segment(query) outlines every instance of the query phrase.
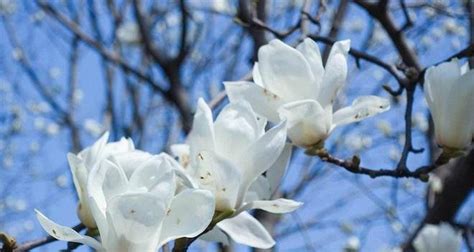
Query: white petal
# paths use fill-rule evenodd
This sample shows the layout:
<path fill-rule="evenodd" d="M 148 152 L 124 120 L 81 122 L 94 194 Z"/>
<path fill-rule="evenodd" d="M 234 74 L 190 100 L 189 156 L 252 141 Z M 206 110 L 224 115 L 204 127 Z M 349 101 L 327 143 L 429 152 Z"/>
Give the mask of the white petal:
<path fill-rule="evenodd" d="M 264 175 L 261 175 L 252 183 L 246 194 L 244 202 L 250 202 L 258 200 L 265 200 L 270 198 L 272 194 L 272 191 L 270 187 L 269 183 L 267 179 Z"/>
<path fill-rule="evenodd" d="M 88 182 L 87 189 L 89 195 L 99 208 L 102 213 L 105 213 L 107 206 L 107 202 L 114 196 L 123 193 L 127 190 L 127 185 L 128 181 L 125 174 L 121 168 L 111 161 L 107 159 L 103 161 L 91 171 Z"/>
<path fill-rule="evenodd" d="M 324 110 L 318 102 L 313 100 L 301 100 L 303 101 L 294 102 L 286 104 L 279 109 L 280 117 L 288 121 L 288 136 L 293 144 L 304 147 L 309 147 L 313 145 L 318 144 L 325 140 L 328 136 L 331 130 L 332 118 L 331 111 L 327 110 Z"/>
<path fill-rule="evenodd" d="M 177 177 L 180 178 L 184 185 L 190 188 L 198 188 L 198 184 L 197 183 L 192 177 L 190 173 L 189 174 L 190 167 L 185 168 L 179 163 L 166 153 L 160 153 L 158 156 L 163 160 L 163 164 L 161 165 L 166 165 L 172 169 Z M 189 160 L 189 156 L 187 156 L 188 161 Z"/>
<path fill-rule="evenodd" d="M 187 167 L 189 164 L 190 146 L 187 144 L 174 144 L 170 146 L 170 151 L 173 156 L 178 158 L 179 163 L 184 167 Z"/>
<path fill-rule="evenodd" d="M 86 168 L 90 171 L 96 163 L 100 161 L 99 157 L 100 157 L 103 150 L 103 149 L 107 143 L 109 136 L 109 132 L 105 132 L 93 145 L 87 148 L 80 152 L 77 156 L 83 160 Z"/>
<path fill-rule="evenodd" d="M 79 243 L 87 245 L 97 250 L 101 250 L 103 249 L 100 243 L 96 240 L 91 237 L 82 235 L 77 232 L 71 228 L 65 226 L 59 225 L 49 219 L 37 210 L 35 210 L 37 218 L 44 230 L 50 235 L 58 240 L 60 240 Z"/>
<path fill-rule="evenodd" d="M 241 209 L 238 211 L 244 211 L 252 209 L 260 209 L 268 212 L 282 214 L 291 212 L 297 209 L 301 206 L 304 205 L 302 204 L 304 203 L 295 201 L 282 198 L 274 200 L 259 200 L 248 203 Z"/>
<path fill-rule="evenodd" d="M 324 74 L 324 69 L 321 54 L 318 46 L 316 42 L 309 38 L 307 38 L 297 46 L 297 50 L 301 52 L 308 62 L 311 68 L 313 74 L 315 78 L 315 82 L 318 88 L 317 93 L 315 93 L 313 99 L 317 99 L 319 91 Z"/>
<path fill-rule="evenodd" d="M 126 138 L 122 137 L 120 141 L 114 142 L 109 143 L 105 145 L 101 154 L 101 156 L 106 157 L 107 157 L 113 154 L 122 153 L 131 151 L 135 150 L 134 144 L 132 140 L 130 138 Z"/>
<path fill-rule="evenodd" d="M 443 63 L 439 65 L 428 68 L 425 74 L 424 80 L 424 91 L 425 97 L 431 112 L 435 125 L 438 125 L 441 120 L 442 107 L 446 100 L 446 95 L 453 86 L 456 81 L 460 76 L 461 73 L 457 59 L 453 59 L 452 61 Z"/>
<path fill-rule="evenodd" d="M 198 101 L 197 109 L 194 117 L 192 129 L 188 136 L 187 142 L 191 147 L 190 151 L 191 153 L 191 163 L 196 161 L 196 157 L 199 152 L 203 150 L 209 151 L 213 151 L 215 147 L 215 141 L 213 121 L 212 113 L 210 109 L 203 99 L 201 97 Z"/>
<path fill-rule="evenodd" d="M 216 142 L 216 151 L 220 156 L 230 160 L 237 159 L 256 139 L 260 137 L 261 130 L 256 116 L 248 102 L 240 101 L 242 102 L 230 103 L 229 102 L 219 114 L 214 124 Z"/>
<path fill-rule="evenodd" d="M 271 236 L 262 224 L 252 216 L 246 212 L 243 212 L 238 215 L 232 218 L 221 221 L 216 225 L 229 235 L 232 239 L 238 243 L 252 247 L 266 249 L 270 248 L 274 246 L 275 242 Z"/>
<path fill-rule="evenodd" d="M 259 68 L 264 85 L 264 87 L 281 97 L 286 97 L 291 100 L 308 99 L 313 98 L 318 93 L 319 87 L 316 85 L 315 78 L 312 72 L 309 64 L 301 53 L 297 50 L 285 44 L 279 40 L 274 39 L 267 44 L 261 47 L 258 52 Z"/>
<path fill-rule="evenodd" d="M 267 171 L 265 175 L 268 181 L 272 194 L 274 194 L 277 190 L 280 184 L 280 182 L 285 173 L 290 161 L 292 150 L 292 145 L 290 144 L 285 144 L 285 146 L 282 152 L 278 158 L 272 166 Z"/>
<path fill-rule="evenodd" d="M 333 125 L 341 125 L 350 123 L 360 121 L 364 119 L 386 111 L 390 108 L 390 104 L 389 100 L 381 97 L 375 96 L 362 96 L 355 99 L 351 106 L 343 108 L 335 112 L 333 116 Z"/>
<path fill-rule="evenodd" d="M 218 242 L 221 243 L 226 246 L 230 244 L 230 240 L 228 236 L 218 227 L 216 226 L 211 230 L 200 236 L 199 238 L 206 241 Z"/>
<path fill-rule="evenodd" d="M 112 198 L 107 209 L 107 218 L 110 224 L 113 228 L 115 232 L 115 237 L 109 236 L 108 241 L 104 241 L 109 251 L 116 251 L 117 248 L 129 248 L 123 251 L 153 251 L 157 250 L 159 232 L 165 215 L 166 209 L 164 203 L 150 193 L 132 193 L 119 195 Z M 112 237 L 116 239 L 112 241 Z"/>
<path fill-rule="evenodd" d="M 194 190 L 188 189 L 176 195 L 172 202 L 171 207 L 167 210 L 163 225 L 163 228 L 161 233 L 159 247 L 171 240 L 183 237 L 194 237 L 203 232 L 211 222 L 214 213 L 215 203 L 213 195 L 208 190 Z"/>
<path fill-rule="evenodd" d="M 81 201 L 82 203 L 86 191 L 88 172 L 84 165 L 82 160 L 78 157 L 72 153 L 68 153 L 67 156 L 68 161 L 71 171 L 75 188 L 78 195 L 79 201 Z"/>
<path fill-rule="evenodd" d="M 325 67 L 325 71 L 321 85 L 321 89 L 319 94 L 318 101 L 323 108 L 329 105 L 332 105 L 338 93 L 345 84 L 348 70 L 347 63 L 347 56 L 350 49 L 350 40 L 345 40 L 336 42 L 332 47 Z"/>
<path fill-rule="evenodd" d="M 470 70 L 469 66 L 469 62 L 467 62 L 461 66 L 460 69 L 460 74 L 462 75 L 466 73 Z"/>
<path fill-rule="evenodd" d="M 151 159 L 153 157 L 150 153 L 139 150 L 135 150 L 133 151 L 118 153 L 116 153 L 110 156 L 109 159 L 114 161 L 125 173 L 127 178 L 131 178 L 130 177 L 135 170 L 144 163 Z"/>
<path fill-rule="evenodd" d="M 257 62 L 255 62 L 252 70 L 252 74 L 254 83 L 263 88 L 264 87 L 263 82 Z"/>
<path fill-rule="evenodd" d="M 214 193 L 216 200 L 216 210 L 223 211 L 235 208 L 237 198 L 240 186 L 241 176 L 240 172 L 233 164 L 211 152 L 202 151 L 198 155 L 198 180 L 201 188 L 208 190 Z"/>
<path fill-rule="evenodd" d="M 251 184 L 261 175 L 273 165 L 281 153 L 285 145 L 286 139 L 286 122 L 283 121 L 267 132 L 255 142 L 250 147 L 240 158 L 240 162 L 238 166 L 242 173 L 241 188 L 240 187 L 237 203 L 237 208 L 241 205 L 245 199 L 245 195 Z"/>
<path fill-rule="evenodd" d="M 175 193 L 176 187 L 174 172 L 170 166 L 159 156 L 155 156 L 144 163 L 134 172 L 130 178 L 129 183 L 129 188 L 133 190 L 134 189 L 138 191 L 141 189 L 146 192 L 151 192 L 158 197 L 158 199 L 168 205 Z"/>
<path fill-rule="evenodd" d="M 472 139 L 472 129 L 474 126 L 474 119 L 472 109 L 474 106 L 474 69 L 466 73 L 459 78 L 445 95 L 446 99 L 443 103 L 441 108 L 439 121 L 435 121 L 435 132 L 438 143 L 443 146 L 462 149 L 467 148 L 470 146 Z"/>
<path fill-rule="evenodd" d="M 226 82 L 224 83 L 226 91 L 230 101 L 233 103 L 244 100 L 250 103 L 255 112 L 265 117 L 270 121 L 276 123 L 280 121 L 277 111 L 278 108 L 286 102 L 283 98 L 273 93 L 267 89 L 261 87 L 251 82 L 240 81 L 238 82 Z"/>

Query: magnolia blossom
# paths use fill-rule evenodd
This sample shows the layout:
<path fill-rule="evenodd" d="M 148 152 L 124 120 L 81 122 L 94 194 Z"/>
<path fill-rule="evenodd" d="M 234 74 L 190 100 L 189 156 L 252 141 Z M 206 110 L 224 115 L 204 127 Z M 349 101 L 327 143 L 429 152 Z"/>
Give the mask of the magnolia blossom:
<path fill-rule="evenodd" d="M 454 59 L 449 62 L 443 63 L 437 66 L 431 67 L 426 71 L 424 87 L 426 99 L 433 118 L 435 130 L 435 135 L 437 143 L 443 147 L 454 149 L 464 149 L 470 146 L 474 133 L 474 115 L 471 110 L 474 106 L 474 70 L 469 70 L 467 65 L 461 67 L 457 59 Z"/>
<path fill-rule="evenodd" d="M 89 228 L 95 228 L 96 226 L 94 219 L 92 218 L 86 186 L 90 171 L 103 160 L 114 154 L 124 153 L 134 151 L 135 149 L 132 139 L 127 138 L 123 138 L 119 141 L 115 142 L 107 143 L 110 134 L 107 132 L 91 146 L 83 150 L 76 155 L 68 152 L 68 160 L 72 174 L 74 185 L 79 198 L 78 215 L 82 223 Z"/>
<path fill-rule="evenodd" d="M 87 187 L 91 212 L 100 233 L 100 242 L 92 237 L 82 235 L 70 228 L 56 224 L 37 211 L 37 217 L 44 229 L 56 239 L 85 244 L 99 251 L 121 252 L 146 251 L 155 251 L 168 241 L 183 237 L 193 237 L 204 231 L 211 221 L 214 213 L 214 197 L 209 191 L 197 189 L 188 189 L 176 190 L 177 179 L 174 168 L 163 155 L 151 155 L 147 153 L 134 151 L 126 153 L 115 154 L 102 161 L 91 170 L 89 177 Z"/>
<path fill-rule="evenodd" d="M 118 27 L 117 32 L 117 37 L 119 41 L 128 44 L 132 45 L 133 44 L 137 44 L 141 42 L 141 37 L 139 28 L 138 24 L 137 24 L 133 22 L 126 22 Z"/>
<path fill-rule="evenodd" d="M 225 83 L 227 93 L 231 102 L 237 102 L 243 100 L 249 101 L 255 111 L 266 117 L 272 122 L 276 123 L 282 120 L 287 120 L 288 136 L 294 144 L 304 147 L 310 147 L 322 144 L 336 126 L 358 121 L 385 111 L 389 109 L 389 100 L 375 96 L 365 96 L 357 98 L 351 106 L 340 109 L 333 113 L 333 104 L 338 93 L 345 85 L 347 73 L 347 55 L 351 45 L 349 40 L 339 41 L 334 44 L 329 55 L 326 65 L 323 67 L 320 51 L 317 44 L 310 39 L 306 39 L 295 49 L 276 39 L 259 49 L 258 54 L 259 62 L 253 66 L 253 82 L 242 81 Z"/>
<path fill-rule="evenodd" d="M 460 251 L 462 238 L 460 232 L 458 232 L 452 227 L 446 223 L 442 223 L 438 225 L 426 224 L 417 236 L 414 241 L 414 246 L 417 252 L 444 252 L 448 251 L 453 252 Z"/>
<path fill-rule="evenodd" d="M 221 229 L 237 242 L 258 248 L 268 248 L 274 245 L 274 241 L 265 229 L 258 221 L 244 210 L 259 209 L 275 213 L 285 213 L 297 209 L 301 203 L 285 199 L 268 200 L 275 189 L 287 166 L 291 150 L 290 146 L 286 145 L 286 122 L 282 122 L 265 133 L 266 120 L 256 115 L 249 104 L 243 101 L 229 104 L 220 113 L 214 122 L 211 110 L 201 98 L 193 122 L 192 130 L 188 137 L 187 144 L 172 147 L 174 154 L 178 156 L 186 171 L 196 180 L 199 187 L 212 191 L 216 199 L 216 212 L 235 211 L 231 218 L 217 223 L 218 228 L 210 232 L 215 240 L 226 236 L 221 233 Z M 266 176 L 261 175 L 267 171 Z"/>

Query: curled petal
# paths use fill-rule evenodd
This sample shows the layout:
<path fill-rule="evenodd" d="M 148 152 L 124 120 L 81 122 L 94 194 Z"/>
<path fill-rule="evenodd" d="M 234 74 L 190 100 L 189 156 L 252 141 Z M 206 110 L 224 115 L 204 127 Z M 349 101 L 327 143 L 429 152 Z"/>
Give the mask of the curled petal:
<path fill-rule="evenodd" d="M 173 200 L 170 208 L 166 211 L 166 215 L 164 220 L 163 227 L 160 237 L 159 247 L 171 240 L 172 240 L 182 237 L 195 237 L 204 231 L 210 223 L 214 214 L 215 202 L 212 193 L 206 190 L 195 190 L 189 189 L 179 193 Z"/>
<path fill-rule="evenodd" d="M 240 244 L 247 245 L 252 247 L 266 249 L 270 248 L 274 246 L 275 242 L 271 236 L 262 224 L 252 216 L 246 212 L 243 212 L 238 215 L 232 218 L 221 221 L 216 225 L 220 228 L 226 233 L 235 241 Z"/>
<path fill-rule="evenodd" d="M 323 108 L 325 108 L 332 105 L 338 93 L 342 88 L 345 84 L 347 76 L 348 67 L 347 66 L 347 56 L 350 49 L 350 40 L 343 40 L 335 43 L 332 47 L 325 67 L 325 71 L 321 85 L 321 90 L 319 94 L 318 101 Z"/>
<path fill-rule="evenodd" d="M 214 193 L 216 200 L 216 210 L 223 211 L 235 208 L 236 203 L 241 181 L 241 173 L 235 165 L 211 152 L 203 151 L 199 153 L 197 158 L 198 162 L 198 181 L 201 188 L 209 190 Z"/>
<path fill-rule="evenodd" d="M 246 192 L 254 181 L 274 164 L 285 146 L 286 138 L 286 121 L 283 121 L 267 132 L 250 146 L 244 154 L 240 158 L 239 167 L 242 173 L 242 177 L 237 204 L 238 208 L 244 201 Z"/>
<path fill-rule="evenodd" d="M 292 145 L 290 144 L 285 144 L 285 146 L 282 152 L 278 158 L 272 166 L 267 171 L 265 175 L 268 181 L 272 195 L 276 192 L 280 184 L 280 182 L 285 173 L 290 161 L 292 150 Z"/>
<path fill-rule="evenodd" d="M 316 42 L 309 38 L 307 38 L 297 46 L 297 50 L 301 52 L 308 62 L 311 68 L 313 74 L 315 78 L 315 84 L 318 89 L 312 98 L 313 100 L 318 98 L 319 91 L 324 74 L 324 69 L 321 54 L 318 46 Z"/>
<path fill-rule="evenodd" d="M 260 137 L 261 130 L 258 117 L 255 114 L 248 102 L 242 101 L 228 104 L 219 114 L 214 124 L 216 143 L 216 152 L 227 159 L 232 160 L 236 159 L 244 151 L 258 138 Z"/>
<path fill-rule="evenodd" d="M 112 227 L 115 235 L 109 236 L 107 241 L 104 241 L 109 251 L 120 251 L 116 248 L 129 247 L 128 251 L 156 251 L 158 243 L 158 238 L 166 209 L 165 204 L 156 197 L 150 193 L 130 193 L 116 196 L 110 200 L 110 204 L 107 208 L 107 219 L 110 227 Z"/>
<path fill-rule="evenodd" d="M 301 100 L 303 101 L 294 102 L 286 104 L 279 109 L 280 117 L 288 121 L 288 136 L 293 144 L 304 147 L 309 147 L 323 142 L 328 136 L 331 130 L 332 118 L 331 111 L 323 109 L 317 101 L 311 100 Z"/>
<path fill-rule="evenodd" d="M 281 97 L 287 97 L 292 101 L 302 99 L 310 99 L 317 95 L 319 88 L 316 84 L 314 75 L 308 62 L 302 54 L 297 50 L 287 45 L 280 40 L 274 39 L 259 49 L 258 54 L 259 63 L 258 65 L 263 82 L 265 87 L 272 92 Z"/>
<path fill-rule="evenodd" d="M 79 243 L 87 245 L 99 251 L 103 251 L 102 245 L 96 240 L 91 237 L 82 235 L 77 232 L 71 228 L 65 226 L 59 225 L 49 219 L 37 210 L 35 210 L 37 218 L 44 230 L 50 235 L 56 239 L 71 242 Z"/>
<path fill-rule="evenodd" d="M 191 159 L 192 163 L 196 161 L 196 157 L 199 151 L 205 150 L 206 151 L 213 151 L 215 147 L 215 143 L 214 126 L 213 120 L 212 113 L 209 107 L 201 97 L 198 101 L 197 109 L 194 117 L 192 129 L 188 137 L 188 143 L 191 147 L 195 147 L 190 149 Z"/>
<path fill-rule="evenodd" d="M 259 200 L 248 203 L 240 210 L 238 211 L 241 211 L 253 209 L 260 209 L 268 212 L 282 214 L 291 212 L 297 209 L 301 206 L 304 205 L 302 204 L 304 203 L 291 200 L 280 198 L 281 199 L 271 200 Z"/>
<path fill-rule="evenodd" d="M 343 108 L 335 112 L 333 118 L 333 125 L 341 125 L 350 123 L 360 121 L 364 119 L 386 111 L 390 108 L 390 103 L 387 99 L 376 96 L 363 96 L 358 98 L 353 102 L 351 106 Z"/>
<path fill-rule="evenodd" d="M 224 83 L 226 91 L 230 101 L 233 103 L 244 100 L 248 101 L 252 106 L 255 112 L 265 117 L 270 121 L 276 123 L 280 120 L 278 116 L 277 109 L 286 102 L 283 98 L 262 87 L 258 86 L 251 82 L 239 81 L 237 82 L 226 82 Z"/>

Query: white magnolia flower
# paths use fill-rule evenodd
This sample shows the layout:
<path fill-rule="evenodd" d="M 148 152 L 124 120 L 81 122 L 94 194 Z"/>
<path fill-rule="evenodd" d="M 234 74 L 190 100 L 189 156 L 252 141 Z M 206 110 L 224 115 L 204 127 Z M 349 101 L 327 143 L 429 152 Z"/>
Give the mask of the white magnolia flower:
<path fill-rule="evenodd" d="M 464 149 L 470 146 L 474 133 L 474 115 L 471 110 L 474 106 L 474 70 L 468 70 L 467 65 L 463 67 L 460 66 L 457 59 L 453 59 L 452 61 L 443 63 L 437 66 L 431 67 L 426 71 L 424 87 L 426 99 L 433 118 L 437 143 L 443 147 L 454 149 Z"/>
<path fill-rule="evenodd" d="M 460 233 L 448 224 L 446 223 L 442 223 L 438 225 L 426 224 L 420 232 L 415 239 L 413 244 L 417 252 L 444 252 L 449 251 L 453 252 L 460 251 L 462 238 Z"/>
<path fill-rule="evenodd" d="M 192 189 L 185 189 L 177 192 L 175 171 L 173 166 L 163 158 L 163 155 L 144 155 L 143 153 L 130 152 L 112 155 L 93 168 L 89 177 L 87 188 L 92 216 L 97 224 L 100 235 L 100 242 L 92 237 L 82 235 L 70 228 L 56 224 L 37 211 L 37 217 L 44 229 L 56 239 L 85 244 L 99 251 L 120 252 L 150 252 L 155 251 L 164 244 L 172 240 L 184 237 L 195 237 L 206 229 L 213 217 L 215 204 L 213 196 L 208 190 Z"/>
<path fill-rule="evenodd" d="M 141 37 L 139 29 L 138 24 L 137 24 L 133 22 L 126 22 L 118 27 L 117 32 L 117 39 L 121 42 L 127 44 L 137 44 L 141 42 Z"/>
<path fill-rule="evenodd" d="M 355 252 L 359 251 L 361 246 L 360 241 L 360 239 L 356 236 L 352 236 L 347 239 L 344 249 L 344 251 L 349 252 Z"/>
<path fill-rule="evenodd" d="M 216 199 L 216 212 L 235 211 L 233 217 L 217 223 L 219 229 L 215 229 L 205 236 L 221 240 L 215 237 L 227 237 L 221 232 L 223 231 L 237 242 L 254 247 L 268 248 L 274 245 L 274 241 L 262 225 L 258 221 L 245 211 L 252 209 L 260 209 L 275 213 L 286 213 L 297 209 L 301 203 L 285 199 L 268 200 L 275 189 L 287 166 L 291 151 L 291 146 L 285 145 L 286 137 L 286 122 L 282 122 L 265 133 L 266 120 L 256 115 L 248 103 L 244 102 L 231 103 L 225 107 L 213 122 L 212 111 L 201 98 L 193 122 L 192 130 L 188 137 L 187 145 L 181 145 L 173 146 L 172 150 L 179 158 L 188 173 L 195 178 L 199 187 L 213 192 Z M 261 175 L 267 171 L 266 176 Z"/>
<path fill-rule="evenodd" d="M 317 44 L 310 39 L 306 39 L 295 49 L 278 40 L 273 40 L 267 45 L 260 47 L 258 54 L 259 62 L 254 64 L 253 73 L 254 83 L 242 81 L 225 83 L 227 93 L 231 102 L 245 100 L 249 101 L 255 111 L 266 117 L 272 122 L 276 123 L 283 119 L 287 120 L 288 136 L 294 144 L 304 147 L 309 147 L 320 144 L 325 140 L 336 126 L 358 121 L 387 110 L 389 106 L 389 100 L 375 96 L 365 96 L 357 98 L 351 106 L 343 108 L 333 113 L 333 103 L 338 93 L 345 84 L 347 72 L 347 55 L 350 48 L 350 40 L 336 42 L 332 48 L 325 67 L 323 67 L 320 51 Z"/>
<path fill-rule="evenodd" d="M 77 191 L 79 200 L 78 211 L 78 216 L 83 224 L 90 228 L 97 227 L 92 217 L 89 205 L 89 200 L 86 186 L 90 171 L 103 160 L 114 154 L 130 152 L 135 150 L 135 148 L 132 140 L 123 138 L 117 142 L 106 143 L 109 137 L 109 133 L 107 132 L 91 146 L 83 150 L 76 155 L 68 152 L 68 159 L 76 191 Z"/>

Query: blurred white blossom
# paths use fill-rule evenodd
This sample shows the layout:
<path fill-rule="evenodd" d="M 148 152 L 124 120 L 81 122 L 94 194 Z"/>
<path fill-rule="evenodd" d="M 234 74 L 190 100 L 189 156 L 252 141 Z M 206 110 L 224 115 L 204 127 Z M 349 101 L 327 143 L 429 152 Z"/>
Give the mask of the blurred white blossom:
<path fill-rule="evenodd" d="M 77 89 L 77 87 L 73 92 L 73 97 L 72 97 L 74 105 L 75 104 L 79 104 L 82 100 L 84 96 L 83 91 L 81 89 Z"/>
<path fill-rule="evenodd" d="M 16 2 L 15 0 L 0 0 L 0 15 L 8 15 L 13 14 L 16 10 L 17 9 Z"/>
<path fill-rule="evenodd" d="M 416 113 L 415 113 L 412 119 L 413 126 L 417 128 L 421 131 L 423 132 L 427 132 L 429 128 L 429 123 L 427 117 L 423 113 L 419 112 L 418 112 Z"/>
<path fill-rule="evenodd" d="M 12 53 L 12 55 L 13 59 L 18 61 L 23 59 L 24 55 L 22 50 L 19 48 L 13 48 Z"/>
<path fill-rule="evenodd" d="M 90 134 L 95 137 L 97 137 L 101 135 L 104 131 L 104 127 L 100 123 L 93 119 L 86 119 L 84 122 L 84 129 Z"/>
<path fill-rule="evenodd" d="M 117 38 L 120 42 L 131 45 L 140 43 L 141 39 L 141 36 L 139 28 L 137 23 L 133 22 L 126 22 L 124 23 L 118 27 L 117 32 Z"/>
<path fill-rule="evenodd" d="M 356 252 L 360 250 L 360 240 L 359 238 L 355 236 L 350 236 L 346 241 L 345 248 L 344 246 L 344 251 L 349 252 Z"/>
<path fill-rule="evenodd" d="M 431 190 L 436 193 L 441 193 L 443 189 L 443 182 L 441 178 L 435 174 L 430 174 L 428 184 L 429 182 L 430 188 Z"/>
<path fill-rule="evenodd" d="M 401 154 L 400 150 L 396 147 L 391 147 L 389 150 L 389 158 L 393 161 L 398 161 L 400 159 L 401 155 Z"/>
<path fill-rule="evenodd" d="M 461 239 L 462 241 L 461 233 L 456 230 L 450 225 L 446 223 L 441 223 L 438 225 L 426 224 L 416 237 L 413 244 L 417 252 L 459 252 L 461 247 Z"/>
<path fill-rule="evenodd" d="M 60 188 L 66 188 L 68 184 L 69 181 L 66 175 L 60 175 L 58 176 L 57 176 L 55 181 L 57 186 Z"/>
<path fill-rule="evenodd" d="M 60 129 L 60 127 L 57 123 L 51 122 L 46 126 L 45 133 L 51 136 L 54 136 L 58 134 Z"/>
<path fill-rule="evenodd" d="M 376 126 L 381 132 L 383 135 L 388 136 L 392 135 L 392 127 L 390 122 L 382 119 L 383 120 L 378 120 Z"/>
<path fill-rule="evenodd" d="M 51 67 L 48 72 L 48 73 L 50 77 L 50 78 L 54 79 L 58 79 L 61 75 L 61 69 L 58 67 Z"/>

